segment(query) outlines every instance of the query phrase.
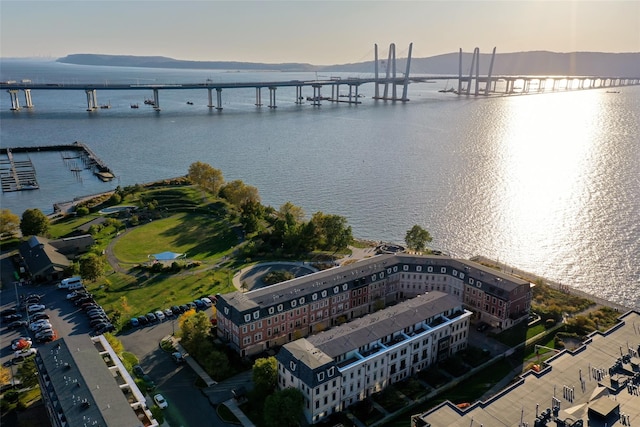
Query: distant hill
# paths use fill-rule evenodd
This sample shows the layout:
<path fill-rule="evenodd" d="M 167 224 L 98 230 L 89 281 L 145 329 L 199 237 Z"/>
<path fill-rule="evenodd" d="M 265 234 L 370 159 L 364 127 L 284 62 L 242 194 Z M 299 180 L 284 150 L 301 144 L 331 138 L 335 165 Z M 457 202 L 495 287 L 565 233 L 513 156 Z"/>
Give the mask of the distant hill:
<path fill-rule="evenodd" d="M 493 71 L 493 75 L 574 75 L 612 77 L 640 77 L 640 52 L 632 53 L 609 53 L 587 52 L 560 53 L 544 51 L 532 51 L 512 53 L 496 53 Z M 305 63 L 281 63 L 275 64 L 226 61 L 187 61 L 158 56 L 140 56 L 81 54 L 73 54 L 57 60 L 58 62 L 82 65 L 161 68 L 200 69 L 251 70 L 304 72 L 305 71 L 372 73 L 374 69 L 374 61 L 326 66 L 317 66 Z M 425 58 L 412 58 L 411 67 L 411 74 L 458 74 L 458 54 L 457 52 Z M 485 75 L 488 71 L 491 54 L 480 54 L 480 73 Z M 463 74 L 469 74 L 472 53 L 463 53 Z M 406 59 L 397 59 L 397 72 L 403 72 L 406 66 Z"/>

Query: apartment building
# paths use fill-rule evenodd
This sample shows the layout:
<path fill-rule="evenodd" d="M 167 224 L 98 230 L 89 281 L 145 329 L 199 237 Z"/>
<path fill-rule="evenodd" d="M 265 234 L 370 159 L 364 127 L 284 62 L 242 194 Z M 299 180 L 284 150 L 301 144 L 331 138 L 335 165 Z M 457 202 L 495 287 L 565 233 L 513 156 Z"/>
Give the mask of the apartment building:
<path fill-rule="evenodd" d="M 285 282 L 248 292 L 234 292 L 218 296 L 217 311 L 219 337 L 227 342 L 242 356 L 252 355 L 322 331 L 424 293 L 438 291 L 447 293 L 474 313 L 474 317 L 498 328 L 507 329 L 528 316 L 531 300 L 530 283 L 513 276 L 468 260 L 432 255 L 389 254 L 375 256 L 349 265 L 321 271 Z"/>
<path fill-rule="evenodd" d="M 439 361 L 443 360 L 466 347 L 471 315 L 456 298 L 441 291 L 433 291 L 392 306 L 306 338 L 301 338 L 284 345 L 276 356 L 278 363 L 278 386 L 282 389 L 292 387 L 301 391 L 305 398 L 304 413 L 308 423 L 313 424 L 385 388 L 390 384 L 403 380 Z"/>

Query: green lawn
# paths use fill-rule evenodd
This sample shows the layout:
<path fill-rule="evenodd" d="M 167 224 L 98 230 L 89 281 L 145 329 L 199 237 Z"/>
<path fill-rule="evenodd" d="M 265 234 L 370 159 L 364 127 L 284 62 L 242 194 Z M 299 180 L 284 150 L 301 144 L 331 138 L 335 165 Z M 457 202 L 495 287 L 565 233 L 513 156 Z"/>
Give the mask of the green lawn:
<path fill-rule="evenodd" d="M 170 217 L 150 222 L 131 230 L 127 235 L 120 238 L 114 246 L 114 254 L 121 262 L 130 264 L 141 263 L 148 261 L 148 255 L 166 251 L 186 253 L 188 258 L 194 260 L 202 260 L 218 258 L 228 254 L 237 242 L 237 237 L 226 221 L 212 218 L 201 214 L 192 214 L 180 213 Z"/>

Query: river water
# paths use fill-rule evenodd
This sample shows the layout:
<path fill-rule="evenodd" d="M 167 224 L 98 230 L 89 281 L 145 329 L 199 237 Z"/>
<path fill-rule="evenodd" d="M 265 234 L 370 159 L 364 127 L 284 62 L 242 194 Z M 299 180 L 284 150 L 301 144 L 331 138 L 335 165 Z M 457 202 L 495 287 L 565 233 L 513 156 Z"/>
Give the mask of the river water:
<path fill-rule="evenodd" d="M 366 95 L 359 106 L 324 102 L 321 107 L 295 104 L 295 90 L 277 89 L 277 109 L 255 106 L 255 89 L 224 90 L 222 111 L 209 110 L 206 90 L 160 91 L 161 113 L 142 103 L 152 91 L 98 91 L 98 103 L 112 106 L 88 114 L 83 91 L 32 91 L 35 109 L 11 112 L 9 94 L 0 94 L 0 142 L 3 148 L 85 142 L 118 176 L 112 183 L 102 183 L 86 171 L 75 175 L 59 153 L 31 153 L 41 190 L 2 194 L 2 207 L 19 214 L 32 206 L 51 213 L 53 203 L 126 185 L 185 175 L 191 162 L 203 161 L 223 171 L 226 181 L 239 179 L 259 189 L 263 203 L 277 207 L 288 201 L 302 207 L 308 215 L 318 211 L 346 216 L 356 237 L 402 243 L 407 230 L 418 223 L 434 236 L 431 246 L 455 256 L 483 255 L 627 306 L 640 308 L 640 87 L 619 87 L 619 93 L 607 93 L 605 89 L 475 99 L 437 92 L 448 82 L 410 85 L 408 103 L 373 101 L 373 85 L 363 85 L 359 91 Z M 137 84 L 233 81 L 309 80 L 317 77 L 312 73 L 258 73 L 76 66 L 49 62 L 1 60 L 0 81 L 28 79 L 38 83 L 126 83 Z M 261 97 L 266 105 L 270 96 L 265 88 Z M 132 103 L 140 103 L 140 109 L 130 109 Z"/>

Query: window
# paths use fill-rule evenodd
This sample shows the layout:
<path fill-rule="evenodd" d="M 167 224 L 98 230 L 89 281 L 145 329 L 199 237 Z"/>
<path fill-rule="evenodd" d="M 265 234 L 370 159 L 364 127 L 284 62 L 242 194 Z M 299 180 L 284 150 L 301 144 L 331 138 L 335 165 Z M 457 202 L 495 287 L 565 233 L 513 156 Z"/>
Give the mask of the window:
<path fill-rule="evenodd" d="M 327 296 L 327 292 L 328 291 L 324 290 L 321 292 L 322 298 L 326 298 Z"/>
<path fill-rule="evenodd" d="M 274 314 L 274 307 L 269 307 L 268 312 L 270 314 Z"/>
<path fill-rule="evenodd" d="M 421 272 L 422 270 L 422 266 L 417 266 L 416 269 L 417 272 Z"/>
<path fill-rule="evenodd" d="M 253 314 L 253 317 L 256 321 L 259 317 L 259 311 L 255 311 Z"/>
<path fill-rule="evenodd" d="M 297 301 L 296 300 L 292 300 L 290 303 L 292 308 L 295 307 L 296 307 L 297 303 Z"/>
<path fill-rule="evenodd" d="M 444 273 L 442 274 L 446 273 L 446 267 L 441 267 L 441 273 Z"/>
<path fill-rule="evenodd" d="M 283 305 L 281 304 L 280 303 L 277 307 L 278 312 L 281 312 L 283 309 Z"/>
<path fill-rule="evenodd" d="M 303 305 L 305 302 L 305 297 L 301 297 L 299 300 L 299 304 Z"/>
<path fill-rule="evenodd" d="M 409 271 L 409 266 L 407 265 L 403 265 L 403 271 Z"/>
<path fill-rule="evenodd" d="M 319 382 L 322 382 L 324 379 L 324 372 L 320 372 L 318 373 L 317 374 L 317 378 Z"/>
<path fill-rule="evenodd" d="M 251 315 L 249 314 L 245 314 L 244 317 L 244 321 L 247 322 L 251 321 Z"/>
<path fill-rule="evenodd" d="M 312 294 L 312 300 L 315 301 L 317 300 L 317 293 L 313 293 L 315 294 Z"/>
<path fill-rule="evenodd" d="M 346 283 L 342 285 L 343 291 L 347 291 L 348 289 L 348 284 Z"/>

